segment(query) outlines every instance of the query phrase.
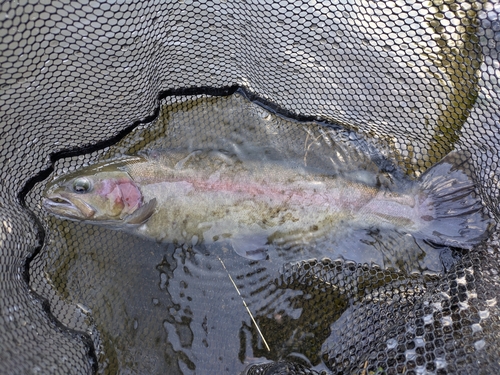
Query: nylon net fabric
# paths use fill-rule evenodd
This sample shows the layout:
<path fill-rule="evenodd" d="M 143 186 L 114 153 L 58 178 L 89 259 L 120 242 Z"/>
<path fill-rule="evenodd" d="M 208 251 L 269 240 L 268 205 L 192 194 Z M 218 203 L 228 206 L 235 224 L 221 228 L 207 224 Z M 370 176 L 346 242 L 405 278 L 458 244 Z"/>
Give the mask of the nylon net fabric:
<path fill-rule="evenodd" d="M 280 1 L 108 1 L 20 1 L 4 1 L 0 7 L 0 249 L 1 373 L 165 373 L 234 373 L 245 368 L 248 374 L 312 373 L 407 374 L 497 373 L 500 369 L 498 231 L 481 246 L 456 256 L 441 276 L 418 274 L 337 259 L 317 259 L 282 265 L 275 272 L 238 274 L 243 293 L 253 290 L 244 280 L 251 280 L 259 292 L 244 294 L 263 329 L 273 333 L 270 352 L 266 351 L 249 319 L 243 322 L 229 310 L 212 311 L 191 299 L 198 282 L 208 298 L 229 306 L 236 297 L 225 273 L 210 280 L 206 274 L 215 264 L 188 249 L 141 243 L 134 236 L 65 222 L 54 235 L 40 208 L 40 193 L 54 163 L 56 172 L 73 170 L 108 155 L 123 135 L 144 129 L 167 107 L 185 110 L 199 133 L 208 132 L 196 99 L 215 100 L 242 87 L 251 98 L 291 118 L 339 124 L 383 150 L 408 175 L 416 178 L 455 148 L 469 155 L 470 171 L 488 213 L 498 221 L 499 75 L 500 2 L 494 1 Z M 136 318 L 151 308 L 151 321 L 163 322 L 159 329 Z M 158 283 L 159 298 L 145 293 L 147 284 Z M 225 260 L 229 269 L 241 267 L 237 256 Z M 240 346 L 224 345 L 236 331 Z M 187 275 L 190 265 L 200 265 L 201 273 Z M 224 327 L 209 326 L 217 318 L 229 323 Z M 195 340 L 206 333 L 210 345 Z M 184 277 L 190 282 L 178 283 L 171 281 Z M 107 240 L 95 243 L 96 233 Z M 280 311 L 280 302 L 291 305 Z M 143 253 L 131 251 L 141 245 Z M 131 295 L 140 297 L 127 304 Z M 219 113 L 211 122 L 225 117 Z"/>

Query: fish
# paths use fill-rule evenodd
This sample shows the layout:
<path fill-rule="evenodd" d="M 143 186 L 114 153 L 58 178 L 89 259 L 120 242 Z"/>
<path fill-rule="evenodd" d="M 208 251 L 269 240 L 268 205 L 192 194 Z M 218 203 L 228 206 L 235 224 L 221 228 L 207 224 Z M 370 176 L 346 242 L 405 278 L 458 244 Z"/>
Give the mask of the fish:
<path fill-rule="evenodd" d="M 450 155 L 424 173 L 419 179 L 398 190 L 359 182 L 354 179 L 278 162 L 243 160 L 225 150 L 201 150 L 191 151 L 155 150 L 100 162 L 58 177 L 46 184 L 42 204 L 45 210 L 59 218 L 80 221 L 125 230 L 155 241 L 191 245 L 199 244 L 228 246 L 244 257 L 257 260 L 264 259 L 270 247 L 285 247 L 295 241 L 305 245 L 319 238 L 341 233 L 343 227 L 372 228 L 392 228 L 419 237 L 432 244 L 470 249 L 486 238 L 491 223 L 489 217 L 484 214 L 481 200 L 475 195 L 473 182 L 456 161 L 456 155 Z"/>

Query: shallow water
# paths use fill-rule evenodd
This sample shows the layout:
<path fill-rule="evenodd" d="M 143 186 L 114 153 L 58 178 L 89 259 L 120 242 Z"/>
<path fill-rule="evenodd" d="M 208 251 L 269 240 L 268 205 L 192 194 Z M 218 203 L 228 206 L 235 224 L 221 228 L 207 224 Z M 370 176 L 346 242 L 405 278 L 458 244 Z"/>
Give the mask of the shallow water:
<path fill-rule="evenodd" d="M 264 261 L 250 261 L 227 249 L 158 243 L 123 232 L 92 225 L 61 220 L 46 216 L 48 236 L 42 255 L 47 276 L 60 298 L 70 304 L 84 306 L 100 333 L 100 373 L 115 374 L 165 373 L 167 368 L 169 374 L 220 373 L 236 374 L 250 363 L 266 358 L 276 360 L 290 356 L 308 361 L 319 369 L 323 367 L 320 350 L 329 333 L 329 327 L 346 310 L 346 301 L 335 291 L 306 290 L 300 285 L 283 285 L 279 276 L 283 265 L 312 258 L 342 258 L 359 263 L 375 264 L 409 274 L 413 272 L 436 274 L 452 264 L 457 254 L 447 247 L 433 247 L 401 231 L 375 228 L 344 228 L 334 236 L 314 241 L 315 246 L 295 246 L 285 249 L 272 249 Z M 174 104 L 165 103 L 157 121 L 139 127 L 116 145 L 90 156 L 89 162 L 142 151 L 181 148 L 188 151 L 202 148 L 229 151 L 243 159 L 285 163 L 288 168 L 306 168 L 312 172 L 332 176 L 340 176 L 374 186 L 381 184 L 396 191 L 403 190 L 411 183 L 397 167 L 387 160 L 393 155 L 390 149 L 380 149 L 341 127 L 327 127 L 313 123 L 301 123 L 278 116 L 250 102 L 240 94 L 227 97 L 189 98 Z M 242 301 L 242 297 L 263 333 L 260 337 Z M 55 174 L 67 171 L 68 164 L 58 163 Z M 82 165 L 80 158 L 68 167 L 75 170 Z M 229 274 L 234 279 L 238 292 L 232 283 Z"/>

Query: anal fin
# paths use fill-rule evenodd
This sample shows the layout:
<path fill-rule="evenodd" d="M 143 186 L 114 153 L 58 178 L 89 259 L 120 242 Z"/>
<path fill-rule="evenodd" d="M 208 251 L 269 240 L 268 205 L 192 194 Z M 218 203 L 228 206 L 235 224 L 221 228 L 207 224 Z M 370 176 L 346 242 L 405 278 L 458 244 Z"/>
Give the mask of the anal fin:
<path fill-rule="evenodd" d="M 263 260 L 267 258 L 267 253 L 269 249 L 268 238 L 267 234 L 260 233 L 256 233 L 250 234 L 237 234 L 227 239 L 230 243 L 234 251 L 238 254 L 248 259 L 255 260 Z"/>

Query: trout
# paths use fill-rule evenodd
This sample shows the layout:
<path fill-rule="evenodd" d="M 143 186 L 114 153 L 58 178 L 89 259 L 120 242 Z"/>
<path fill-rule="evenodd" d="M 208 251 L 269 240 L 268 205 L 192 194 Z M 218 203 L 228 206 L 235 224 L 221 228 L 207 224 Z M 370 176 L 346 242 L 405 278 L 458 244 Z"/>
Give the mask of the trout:
<path fill-rule="evenodd" d="M 242 161 L 226 152 L 197 150 L 188 154 L 171 151 L 151 152 L 98 163 L 57 178 L 48 184 L 44 192 L 43 207 L 50 213 L 62 218 L 104 225 L 133 232 L 158 241 L 181 244 L 221 244 L 230 246 L 239 254 L 251 259 L 261 259 L 269 246 L 286 246 L 295 241 L 306 243 L 315 238 L 334 234 L 344 226 L 392 228 L 420 237 L 431 243 L 469 249 L 480 242 L 486 235 L 490 220 L 483 215 L 481 202 L 473 195 L 474 187 L 466 173 L 451 162 L 450 156 L 434 166 L 402 192 L 371 186 L 345 178 L 312 172 L 303 168 L 292 168 L 276 162 Z"/>

